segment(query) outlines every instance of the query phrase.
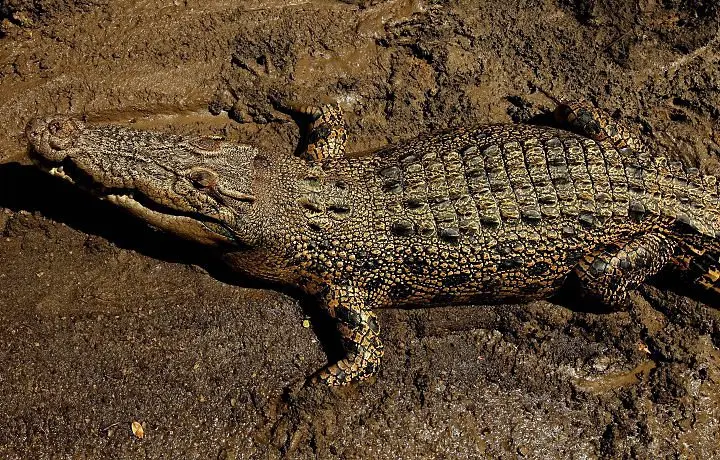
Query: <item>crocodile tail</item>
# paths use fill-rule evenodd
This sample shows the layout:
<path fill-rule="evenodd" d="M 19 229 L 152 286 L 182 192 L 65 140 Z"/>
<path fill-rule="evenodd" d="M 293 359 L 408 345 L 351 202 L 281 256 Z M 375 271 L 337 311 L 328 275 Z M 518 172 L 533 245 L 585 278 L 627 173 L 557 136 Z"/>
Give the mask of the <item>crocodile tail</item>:
<path fill-rule="evenodd" d="M 720 235 L 720 201 L 718 197 L 718 182 L 715 176 L 701 174 L 697 168 L 683 168 L 679 162 L 674 162 L 668 166 L 674 177 L 673 191 L 677 200 L 677 210 L 674 216 L 679 230 L 690 228 L 708 238 L 703 243 L 703 248 L 717 246 Z"/>

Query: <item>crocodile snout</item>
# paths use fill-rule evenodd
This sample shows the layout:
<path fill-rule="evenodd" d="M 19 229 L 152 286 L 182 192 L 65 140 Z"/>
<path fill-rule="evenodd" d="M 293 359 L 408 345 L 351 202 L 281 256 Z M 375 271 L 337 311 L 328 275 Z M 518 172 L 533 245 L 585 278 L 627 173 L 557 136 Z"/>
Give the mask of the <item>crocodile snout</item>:
<path fill-rule="evenodd" d="M 65 150 L 74 146 L 80 132 L 82 131 L 83 125 L 80 121 L 69 117 L 61 116 L 55 116 L 47 118 L 37 118 L 30 121 L 26 128 L 26 135 L 34 152 L 48 160 L 55 162 L 60 162 L 64 160 L 66 156 Z"/>

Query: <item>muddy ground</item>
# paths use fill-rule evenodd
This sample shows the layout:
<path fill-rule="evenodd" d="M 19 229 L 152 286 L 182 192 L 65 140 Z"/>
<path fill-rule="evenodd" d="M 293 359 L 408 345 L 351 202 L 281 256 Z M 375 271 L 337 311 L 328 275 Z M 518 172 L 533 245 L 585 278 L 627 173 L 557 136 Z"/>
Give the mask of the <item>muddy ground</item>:
<path fill-rule="evenodd" d="M 720 454 L 720 310 L 699 302 L 683 285 L 662 277 L 633 296 L 634 308 L 623 312 L 587 311 L 577 302 L 379 311 L 387 353 L 376 382 L 335 392 L 322 388 L 298 389 L 298 383 L 328 359 L 312 328 L 302 327 L 313 306 L 249 280 L 231 278 L 200 249 L 157 233 L 30 167 L 22 128 L 33 115 L 59 113 L 172 132 L 218 135 L 292 153 L 300 128 L 271 105 L 278 98 L 312 103 L 337 98 L 349 114 L 352 150 L 359 152 L 435 130 L 485 122 L 526 121 L 553 106 L 538 87 L 561 97 L 589 99 L 637 128 L 652 147 L 711 171 L 720 170 L 720 9 L 714 0 L 529 0 L 525 1 L 361 0 L 184 0 L 0 0 L 0 396 L 0 457 L 7 458 L 545 458 L 719 458 Z M 143 423 L 145 438 L 137 439 L 130 430 L 132 421 Z"/>

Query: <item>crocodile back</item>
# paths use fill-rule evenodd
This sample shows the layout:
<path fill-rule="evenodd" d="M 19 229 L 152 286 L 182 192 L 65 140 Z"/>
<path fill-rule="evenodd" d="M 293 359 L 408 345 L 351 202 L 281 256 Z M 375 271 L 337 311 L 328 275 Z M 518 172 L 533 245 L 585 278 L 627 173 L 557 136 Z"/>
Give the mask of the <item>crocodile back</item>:
<path fill-rule="evenodd" d="M 549 128 L 521 125 L 490 125 L 471 130 L 460 130 L 412 142 L 378 152 L 372 159 L 375 172 L 372 186 L 383 205 L 378 207 L 388 222 L 388 230 L 395 235 L 434 238 L 452 243 L 520 227 L 552 226 L 567 233 L 621 230 L 627 233 L 647 230 L 649 225 L 667 227 L 681 223 L 704 235 L 714 237 L 720 234 L 717 185 L 713 176 L 701 176 L 696 168 L 685 169 L 678 163 L 669 163 L 666 158 L 614 147 L 610 142 L 600 142 L 568 132 Z"/>

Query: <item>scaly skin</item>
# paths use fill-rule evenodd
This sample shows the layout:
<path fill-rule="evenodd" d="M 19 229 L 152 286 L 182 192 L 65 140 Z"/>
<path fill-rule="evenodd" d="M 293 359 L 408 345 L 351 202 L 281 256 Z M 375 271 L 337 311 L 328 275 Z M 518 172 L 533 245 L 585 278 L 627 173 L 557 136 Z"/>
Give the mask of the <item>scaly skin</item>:
<path fill-rule="evenodd" d="M 315 297 L 337 322 L 347 357 L 321 370 L 315 377 L 334 386 L 362 380 L 374 374 L 384 353 L 373 308 L 537 299 L 553 295 L 570 275 L 578 277 L 588 294 L 612 306 L 624 305 L 627 292 L 669 263 L 697 272 L 698 283 L 717 291 L 720 221 L 717 180 L 653 155 L 617 123 L 579 104 L 561 105 L 556 113 L 580 134 L 551 128 L 519 125 L 489 125 L 421 138 L 356 159 L 344 158 L 346 129 L 340 109 L 333 105 L 298 109 L 314 119 L 309 146 L 300 159 L 210 139 L 191 138 L 108 126 L 89 126 L 64 116 L 32 121 L 26 131 L 38 164 L 116 204 L 158 228 L 211 246 L 232 266 L 252 276 L 299 287 Z"/>

